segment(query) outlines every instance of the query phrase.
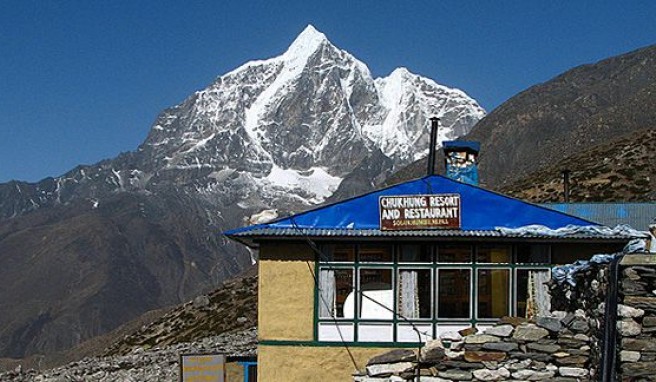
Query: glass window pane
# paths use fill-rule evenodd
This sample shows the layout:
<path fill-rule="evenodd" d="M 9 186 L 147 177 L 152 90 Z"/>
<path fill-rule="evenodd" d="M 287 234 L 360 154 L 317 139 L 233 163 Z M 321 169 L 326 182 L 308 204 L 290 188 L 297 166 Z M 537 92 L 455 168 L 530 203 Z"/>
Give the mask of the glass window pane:
<path fill-rule="evenodd" d="M 427 245 L 399 245 L 399 257 L 398 261 L 402 263 L 428 263 L 432 262 L 431 250 L 431 246 Z"/>
<path fill-rule="evenodd" d="M 470 318 L 470 311 L 471 271 L 468 269 L 438 269 L 438 297 L 437 301 L 438 307 L 438 318 Z"/>
<path fill-rule="evenodd" d="M 361 245 L 359 248 L 359 256 L 361 262 L 392 262 L 392 249 L 391 245 L 384 246 L 378 245 Z"/>
<path fill-rule="evenodd" d="M 509 263 L 511 259 L 511 245 L 481 245 L 477 247 L 477 262 L 482 263 Z"/>
<path fill-rule="evenodd" d="M 399 269 L 397 285 L 397 305 L 399 314 L 408 319 L 427 318 L 431 318 L 432 306 L 431 285 L 432 287 L 431 273 L 431 269 Z"/>
<path fill-rule="evenodd" d="M 550 263 L 550 246 L 541 244 L 523 244 L 517 246 L 517 262 L 522 263 L 545 264 Z"/>
<path fill-rule="evenodd" d="M 320 318 L 329 318 L 333 317 L 340 318 L 353 318 L 355 302 L 355 295 L 353 285 L 353 269 L 321 269 L 319 277 L 319 294 L 318 298 L 319 314 Z"/>
<path fill-rule="evenodd" d="M 550 279 L 549 270 L 543 269 L 516 269 L 517 281 L 517 287 L 516 291 L 517 295 L 517 299 L 516 312 L 518 317 L 532 318 L 536 316 L 548 314 L 550 309 L 550 299 L 548 287 L 546 284 Z"/>
<path fill-rule="evenodd" d="M 472 253 L 472 247 L 469 245 L 440 245 L 438 248 L 438 262 L 443 263 L 471 263 Z"/>
<path fill-rule="evenodd" d="M 320 260 L 324 261 L 347 262 L 355 262 L 355 249 L 354 245 L 327 244 L 322 246 L 322 252 L 326 258 Z"/>
<path fill-rule="evenodd" d="M 373 269 L 361 268 L 360 271 L 360 313 L 359 317 L 363 319 L 393 319 L 393 294 L 392 273 L 392 269 Z"/>
<path fill-rule="evenodd" d="M 509 289 L 510 273 L 508 269 L 478 269 L 478 288 L 477 305 L 478 318 L 500 318 L 509 314 Z"/>

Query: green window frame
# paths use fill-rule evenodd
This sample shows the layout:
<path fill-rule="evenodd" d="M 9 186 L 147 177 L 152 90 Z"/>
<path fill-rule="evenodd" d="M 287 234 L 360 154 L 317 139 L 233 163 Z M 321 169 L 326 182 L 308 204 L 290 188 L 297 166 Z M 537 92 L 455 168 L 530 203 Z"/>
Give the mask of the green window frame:
<path fill-rule="evenodd" d="M 358 331 L 361 325 L 374 324 L 392 324 L 392 341 L 397 342 L 399 324 L 406 324 L 406 320 L 398 316 L 399 310 L 399 273 L 406 270 L 430 271 L 431 300 L 430 317 L 413 318 L 408 320 L 414 324 L 432 324 L 432 337 L 437 335 L 438 327 L 446 323 L 457 323 L 475 325 L 493 324 L 498 318 L 480 317 L 478 310 L 479 296 L 478 289 L 480 284 L 479 273 L 484 271 L 497 272 L 501 270 L 507 271 L 507 282 L 508 293 L 506 300 L 508 307 L 505 315 L 515 315 L 520 311 L 517 291 L 518 270 L 538 270 L 551 271 L 551 249 L 549 244 L 529 244 L 545 247 L 540 249 L 545 256 L 533 256 L 544 261 L 540 263 L 518 263 L 518 247 L 530 245 L 523 243 L 491 243 L 481 242 L 464 244 L 471 249 L 470 262 L 440 262 L 439 250 L 441 246 L 445 248 L 455 248 L 463 243 L 446 243 L 410 242 L 389 244 L 383 243 L 365 243 L 359 244 L 325 243 L 323 249 L 329 246 L 347 248 L 339 253 L 350 255 L 340 257 L 340 261 L 324 261 L 317 255 L 315 266 L 316 275 L 327 269 L 353 269 L 354 314 L 352 318 L 328 318 L 319 316 L 318 302 L 320 294 L 319 287 L 315 289 L 314 340 L 320 342 L 319 325 L 334 322 L 353 325 L 353 342 L 358 342 Z M 469 271 L 469 317 L 456 318 L 440 317 L 439 294 L 440 270 L 452 270 Z M 385 319 L 361 317 L 361 309 L 364 305 L 361 287 L 362 271 L 375 273 L 376 270 L 390 270 L 391 301 L 387 302 L 396 313 Z M 361 247 L 369 250 L 376 246 L 389 246 L 391 254 L 388 261 L 370 261 L 372 256 L 367 254 L 369 261 L 360 261 Z M 507 246 L 509 253 L 509 260 L 503 263 L 479 262 L 479 248 L 486 248 L 486 254 L 480 258 L 503 258 L 502 254 L 489 255 L 489 246 Z M 401 250 L 404 245 L 424 245 L 419 261 L 406 262 L 402 261 Z M 450 257 L 461 260 L 467 257 L 460 254 Z M 344 258 L 352 258 L 354 261 L 343 261 Z"/>

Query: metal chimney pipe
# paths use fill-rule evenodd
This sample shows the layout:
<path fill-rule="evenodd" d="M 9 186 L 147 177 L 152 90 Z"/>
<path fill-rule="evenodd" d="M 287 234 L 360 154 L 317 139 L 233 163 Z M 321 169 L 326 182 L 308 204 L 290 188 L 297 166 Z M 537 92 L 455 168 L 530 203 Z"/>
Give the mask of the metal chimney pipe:
<path fill-rule="evenodd" d="M 563 178 L 564 196 L 564 200 L 565 204 L 570 202 L 570 175 L 571 171 L 569 169 L 565 169 L 563 170 L 562 171 Z"/>
<path fill-rule="evenodd" d="M 431 125 L 431 130 L 430 137 L 428 161 L 427 168 L 427 174 L 428 176 L 436 174 L 435 173 L 436 146 L 439 126 L 439 117 L 430 117 Z"/>

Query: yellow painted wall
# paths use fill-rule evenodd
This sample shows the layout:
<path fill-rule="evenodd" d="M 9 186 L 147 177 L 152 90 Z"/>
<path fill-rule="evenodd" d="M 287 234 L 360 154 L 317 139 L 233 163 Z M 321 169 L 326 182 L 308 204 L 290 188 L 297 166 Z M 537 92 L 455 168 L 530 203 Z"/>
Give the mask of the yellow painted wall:
<path fill-rule="evenodd" d="M 313 340 L 314 328 L 314 279 L 310 270 L 314 272 L 315 264 L 312 249 L 305 243 L 298 244 L 292 243 L 263 243 L 260 248 L 259 258 L 258 297 L 258 336 L 260 340 Z"/>
<path fill-rule="evenodd" d="M 226 376 L 226 382 L 243 382 L 244 378 L 243 365 L 236 362 L 227 362 L 225 366 Z"/>
<path fill-rule="evenodd" d="M 352 381 L 352 373 L 356 370 L 347 352 L 343 347 L 312 347 L 290 346 L 269 346 L 259 345 L 258 350 L 258 382 L 302 381 L 307 382 L 329 382 Z M 356 361 L 357 366 L 361 369 L 365 367 L 367 361 L 375 355 L 379 355 L 391 349 L 387 348 L 360 348 L 352 347 L 350 349 Z"/>

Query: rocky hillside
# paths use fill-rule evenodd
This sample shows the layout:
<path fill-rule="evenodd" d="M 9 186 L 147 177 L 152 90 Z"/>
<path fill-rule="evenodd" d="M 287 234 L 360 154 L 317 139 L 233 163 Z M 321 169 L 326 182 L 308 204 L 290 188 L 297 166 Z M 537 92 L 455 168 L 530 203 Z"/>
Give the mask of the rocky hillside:
<path fill-rule="evenodd" d="M 177 380 L 179 376 L 179 354 L 186 353 L 219 352 L 232 356 L 252 356 L 256 354 L 257 338 L 256 326 L 257 314 L 257 276 L 255 267 L 251 267 L 246 274 L 226 281 L 220 288 L 206 295 L 201 295 L 182 305 L 166 310 L 151 311 L 108 334 L 94 338 L 67 352 L 53 357 L 32 359 L 25 362 L 3 363 L 7 372 L 0 372 L 0 381 L 39 381 L 46 382 L 73 381 L 150 381 Z M 102 350 L 109 342 L 110 346 Z"/>
<path fill-rule="evenodd" d="M 480 175 L 482 184 L 495 190 L 508 189 L 510 184 L 537 171 L 545 169 L 569 157 L 573 157 L 601 144 L 613 141 L 629 134 L 652 128 L 656 117 L 656 45 L 572 69 L 544 83 L 531 87 L 508 100 L 481 120 L 464 139 L 475 140 L 481 142 Z M 420 160 L 391 176 L 386 182 L 396 182 L 425 175 L 425 160 Z M 599 158 L 589 158 L 592 166 L 607 156 Z M 647 166 L 648 162 L 643 162 L 640 166 Z"/>
<path fill-rule="evenodd" d="M 213 83 L 159 114 L 144 143 L 135 150 L 92 165 L 80 166 L 59 177 L 45 179 L 37 183 L 11 182 L 0 185 L 0 279 L 4 283 L 0 301 L 0 357 L 21 358 L 31 355 L 50 354 L 76 346 L 86 340 L 108 332 L 150 310 L 181 303 L 221 285 L 222 281 L 241 272 L 252 263 L 250 252 L 220 236 L 222 231 L 256 220 L 263 212 L 269 216 L 308 208 L 329 198 L 336 191 L 346 196 L 420 157 L 428 136 L 428 117 L 442 115 L 442 139 L 464 135 L 485 113 L 468 95 L 400 68 L 383 78 L 373 78 L 366 65 L 349 53 L 336 47 L 322 34 L 309 25 L 281 56 L 250 62 L 217 78 Z"/>
<path fill-rule="evenodd" d="M 17 358 L 36 353 L 44 354 L 72 347 L 87 339 L 109 331 L 147 311 L 185 301 L 250 265 L 250 258 L 235 256 L 237 245 L 232 248 L 218 245 L 219 238 L 206 224 L 206 212 L 183 195 L 146 195 L 121 193 L 105 199 L 96 208 L 90 203 L 79 203 L 38 210 L 31 214 L 0 222 L 0 256 L 4 265 L 0 269 L 0 278 L 3 282 L 3 292 L 0 296 L 3 313 L 0 317 L 0 345 L 4 357 Z"/>
<path fill-rule="evenodd" d="M 633 133 L 608 143 L 598 145 L 566 158 L 554 164 L 509 184 L 499 189 L 503 192 L 521 199 L 538 203 L 563 201 L 563 182 L 561 172 L 564 168 L 571 170 L 570 179 L 570 201 L 575 202 L 649 201 L 656 201 L 656 176 L 654 172 L 656 168 L 656 130 L 649 129 Z"/>
<path fill-rule="evenodd" d="M 255 356 L 257 346 L 257 332 L 254 327 L 247 330 L 222 335 L 206 337 L 190 343 L 178 343 L 174 345 L 151 348 L 147 350 L 143 348 L 137 348 L 125 355 L 90 357 L 52 369 L 41 371 L 19 367 L 4 373 L 0 372 L 0 382 L 60 382 L 64 381 L 85 382 L 97 382 L 114 381 L 147 382 L 176 381 L 180 378 L 179 373 L 180 369 L 179 360 L 180 354 L 209 353 L 217 352 L 231 356 Z"/>
<path fill-rule="evenodd" d="M 110 345 L 105 351 L 105 355 L 122 355 L 127 354 L 137 348 L 149 349 L 153 347 L 161 347 L 184 342 L 190 342 L 221 333 L 240 331 L 257 325 L 257 275 L 250 276 L 237 278 L 225 283 L 223 287 L 207 295 L 202 295 L 187 303 L 172 310 L 150 323 Z"/>
<path fill-rule="evenodd" d="M 209 294 L 197 296 L 192 300 L 180 305 L 149 311 L 134 319 L 123 324 L 111 332 L 94 337 L 82 343 L 64 351 L 50 353 L 46 356 L 38 355 L 17 360 L 9 359 L 0 359 L 0 370 L 12 370 L 19 366 L 24 369 L 33 369 L 42 370 L 56 367 L 85 358 L 104 356 L 125 355 L 137 349 L 161 348 L 181 343 L 202 341 L 202 339 L 227 333 L 238 332 L 256 326 L 257 304 L 257 267 L 252 267 L 241 276 L 225 281 L 222 286 Z"/>
<path fill-rule="evenodd" d="M 532 87 L 516 95 L 489 114 L 466 138 L 481 141 L 481 177 L 488 186 L 496 187 L 550 165 L 586 149 L 619 137 L 628 133 L 652 127 L 656 117 L 656 45 L 604 60 L 594 64 L 581 66 L 568 71 L 549 81 Z"/>

